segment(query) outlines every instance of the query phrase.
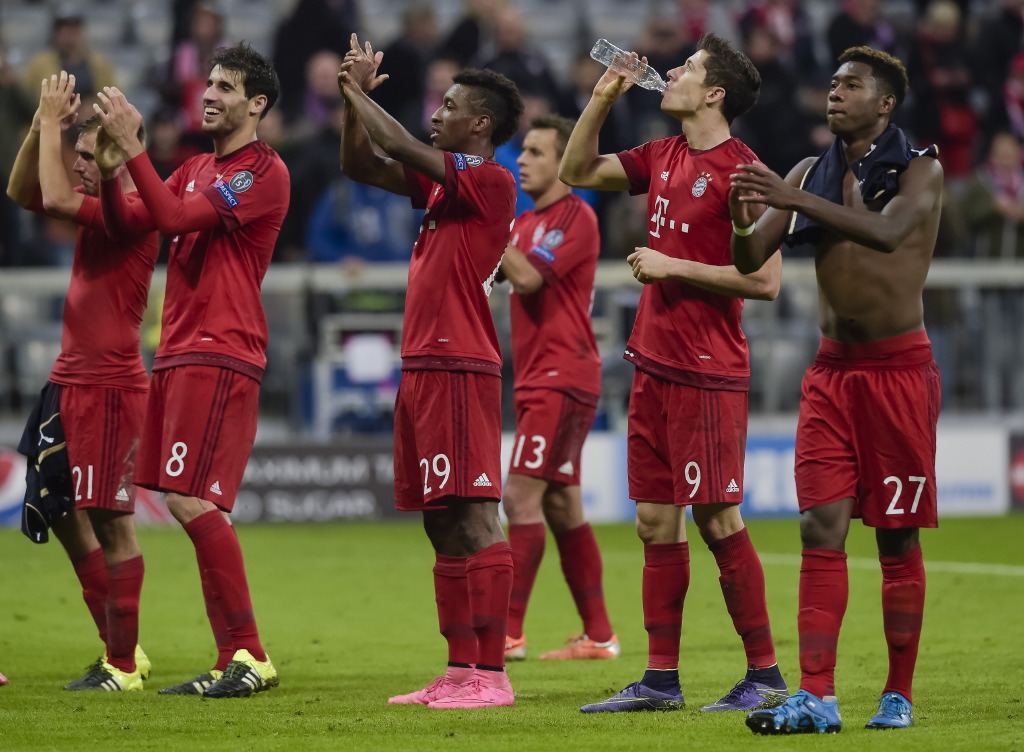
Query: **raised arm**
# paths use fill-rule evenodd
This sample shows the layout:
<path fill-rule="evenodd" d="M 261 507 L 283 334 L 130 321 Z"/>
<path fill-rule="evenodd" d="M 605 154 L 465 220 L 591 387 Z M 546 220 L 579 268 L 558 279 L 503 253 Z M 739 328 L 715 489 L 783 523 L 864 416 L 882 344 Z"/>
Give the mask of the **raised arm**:
<path fill-rule="evenodd" d="M 765 203 L 774 208 L 800 213 L 822 226 L 858 244 L 877 251 L 889 253 L 899 248 L 911 233 L 926 221 L 940 199 L 943 188 L 943 172 L 938 160 L 920 158 L 912 160 L 901 176 L 898 194 L 879 212 L 870 212 L 865 208 L 839 205 L 800 189 L 763 167 L 755 165 L 742 165 L 734 179 L 734 184 L 760 196 L 740 196 L 739 201 Z"/>
<path fill-rule="evenodd" d="M 18 152 L 10 173 L 7 189 L 7 196 L 23 208 L 29 208 L 40 191 L 39 186 L 39 165 L 40 129 L 38 109 L 33 118 L 32 124 Z"/>
<path fill-rule="evenodd" d="M 116 87 L 106 87 L 98 95 L 103 107 L 94 105 L 103 122 L 103 129 L 110 142 L 124 153 L 126 166 L 160 234 L 172 236 L 217 227 L 221 222 L 220 217 L 213 205 L 203 194 L 197 192 L 193 198 L 183 200 L 169 190 L 156 172 L 138 137 L 142 116 Z M 109 191 L 107 198 L 113 198 L 113 191 Z"/>
<path fill-rule="evenodd" d="M 41 193 L 39 179 L 39 157 L 41 130 L 40 113 L 37 105 L 30 128 L 20 148 L 12 167 L 7 188 L 7 195 L 20 206 L 24 208 L 32 208 L 35 201 L 35 209 L 41 209 Z M 69 129 L 76 120 L 80 101 L 75 94 L 74 110 L 59 124 L 62 131 Z M 49 80 L 43 79 L 43 91 L 49 84 Z"/>
<path fill-rule="evenodd" d="M 601 155 L 598 148 L 598 138 L 600 130 L 613 104 L 633 84 L 626 81 L 625 76 L 609 67 L 595 86 L 592 96 L 577 122 L 568 141 L 560 163 L 559 177 L 562 182 L 575 187 L 603 190 L 628 190 L 630 186 L 629 180 L 617 156 L 613 154 Z"/>
<path fill-rule="evenodd" d="M 344 119 L 340 148 L 340 164 L 342 172 L 351 179 L 378 187 L 400 195 L 409 195 L 402 164 L 389 158 L 375 146 L 346 93 L 346 81 L 339 71 L 338 82 L 339 89 L 345 97 Z M 373 52 L 370 43 L 366 42 L 365 50 L 360 50 L 356 34 L 351 35 L 351 48 L 345 59 L 356 61 L 367 58 L 372 62 L 372 66 L 349 66 L 347 73 L 348 77 L 363 76 L 355 83 L 364 91 L 371 91 L 387 79 L 387 75 L 375 75 L 384 53 Z"/>
<path fill-rule="evenodd" d="M 339 86 L 354 117 L 349 118 L 347 109 L 342 145 L 342 170 L 353 179 L 382 187 L 402 195 L 408 195 L 402 165 L 407 165 L 436 182 L 443 183 L 445 176 L 445 157 L 442 151 L 426 145 L 414 137 L 396 120 L 368 96 L 367 92 L 376 86 L 383 77 L 376 77 L 375 72 L 382 53 L 373 54 L 369 44 L 364 51 L 358 48 L 358 41 L 353 33 L 353 49 L 347 53 L 338 77 Z M 359 129 L 349 127 L 355 120 L 361 124 L 369 140 L 383 151 L 383 156 L 370 149 L 364 149 L 360 155 L 347 151 L 345 138 L 353 138 L 351 148 L 355 149 L 360 139 Z"/>
<path fill-rule="evenodd" d="M 753 274 L 762 268 L 779 250 L 793 217 L 792 212 L 766 206 L 761 200 L 755 200 L 758 196 L 755 191 L 741 187 L 740 181 L 745 173 L 741 172 L 733 175 L 729 193 L 729 207 L 734 229 L 731 238 L 731 249 L 733 264 L 743 274 Z M 815 157 L 803 159 L 791 170 L 786 179 L 788 185 L 799 188 Z"/>
<path fill-rule="evenodd" d="M 63 160 L 62 141 L 63 123 L 74 120 L 80 105 L 80 96 L 74 93 L 75 77 L 62 71 L 59 76 L 55 74 L 43 82 L 38 112 L 40 128 L 39 163 L 39 183 L 44 209 L 49 215 L 68 220 L 75 220 L 84 199 L 82 194 L 74 190 Z M 89 162 L 95 158 L 92 152 L 80 151 L 77 158 Z"/>

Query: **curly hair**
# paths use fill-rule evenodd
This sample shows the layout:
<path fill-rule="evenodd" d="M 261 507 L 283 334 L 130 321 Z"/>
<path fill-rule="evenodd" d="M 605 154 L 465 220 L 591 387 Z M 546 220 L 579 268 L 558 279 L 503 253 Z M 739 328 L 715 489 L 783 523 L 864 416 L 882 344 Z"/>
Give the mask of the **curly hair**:
<path fill-rule="evenodd" d="M 902 104 L 909 89 L 909 80 L 905 66 L 899 59 L 883 51 L 865 46 L 847 48 L 839 57 L 837 61 L 839 65 L 849 62 L 856 62 L 864 64 L 871 68 L 872 76 L 886 94 L 892 94 L 896 99 L 896 109 Z"/>
<path fill-rule="evenodd" d="M 211 69 L 219 65 L 222 69 L 238 72 L 242 75 L 245 97 L 251 99 L 260 95 L 266 96 L 268 103 L 260 115 L 261 121 L 277 101 L 280 90 L 279 80 L 271 60 L 253 50 L 249 44 L 243 41 L 231 47 L 218 48 L 210 62 Z"/>
<path fill-rule="evenodd" d="M 726 40 L 713 33 L 707 33 L 698 42 L 697 49 L 705 51 L 707 56 L 704 62 L 705 72 L 704 87 L 722 87 L 726 93 L 722 106 L 722 113 L 729 125 L 736 118 L 750 110 L 757 100 L 761 83 L 760 74 L 747 56 L 737 50 Z"/>
<path fill-rule="evenodd" d="M 522 98 L 515 84 L 508 78 L 491 70 L 479 69 L 465 69 L 453 77 L 453 83 L 468 88 L 467 100 L 477 113 L 488 115 L 493 125 L 490 142 L 497 147 L 509 141 L 518 130 L 520 118 L 524 110 Z"/>

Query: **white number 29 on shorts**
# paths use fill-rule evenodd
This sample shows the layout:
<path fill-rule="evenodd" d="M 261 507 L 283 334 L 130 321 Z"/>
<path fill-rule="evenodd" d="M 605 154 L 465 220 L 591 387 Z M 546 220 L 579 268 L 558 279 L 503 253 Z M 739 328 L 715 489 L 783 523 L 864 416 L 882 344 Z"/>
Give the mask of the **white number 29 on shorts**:
<path fill-rule="evenodd" d="M 423 470 L 424 478 L 424 487 L 423 492 L 425 496 L 432 492 L 430 485 L 431 470 L 435 476 L 442 478 L 438 489 L 443 489 L 449 478 L 451 470 L 451 464 L 448 458 L 444 453 L 433 456 L 432 461 L 427 458 L 422 458 L 419 463 Z"/>

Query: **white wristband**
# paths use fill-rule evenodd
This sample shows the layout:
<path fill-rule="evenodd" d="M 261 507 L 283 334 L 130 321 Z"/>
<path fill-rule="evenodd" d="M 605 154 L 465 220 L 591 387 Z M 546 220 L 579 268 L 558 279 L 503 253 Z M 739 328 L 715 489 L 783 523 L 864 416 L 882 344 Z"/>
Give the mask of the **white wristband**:
<path fill-rule="evenodd" d="M 733 233 L 739 236 L 743 237 L 751 235 L 755 229 L 756 223 L 752 223 L 752 224 L 746 227 L 740 227 L 733 223 Z"/>

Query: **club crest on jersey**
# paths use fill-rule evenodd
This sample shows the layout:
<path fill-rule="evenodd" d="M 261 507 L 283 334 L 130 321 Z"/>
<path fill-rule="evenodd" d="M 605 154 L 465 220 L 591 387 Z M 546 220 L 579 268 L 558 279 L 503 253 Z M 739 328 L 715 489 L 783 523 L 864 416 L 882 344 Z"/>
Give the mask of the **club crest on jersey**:
<path fill-rule="evenodd" d="M 468 155 L 460 153 L 453 153 L 456 169 L 463 172 L 468 167 L 476 167 L 482 165 L 484 161 L 482 157 L 475 155 Z"/>
<path fill-rule="evenodd" d="M 251 172 L 247 171 L 240 171 L 229 180 L 228 184 L 235 193 L 242 193 L 251 188 L 254 182 L 254 178 Z"/>
<path fill-rule="evenodd" d="M 692 196 L 699 198 L 705 193 L 712 179 L 711 173 L 702 172 L 695 181 L 691 189 Z"/>
<path fill-rule="evenodd" d="M 564 232 L 557 228 L 549 231 L 543 236 L 542 246 L 549 250 L 553 250 L 563 243 L 564 237 Z"/>

